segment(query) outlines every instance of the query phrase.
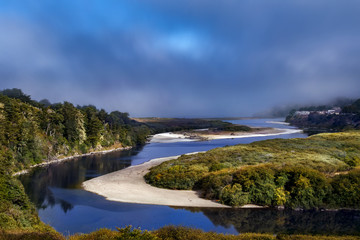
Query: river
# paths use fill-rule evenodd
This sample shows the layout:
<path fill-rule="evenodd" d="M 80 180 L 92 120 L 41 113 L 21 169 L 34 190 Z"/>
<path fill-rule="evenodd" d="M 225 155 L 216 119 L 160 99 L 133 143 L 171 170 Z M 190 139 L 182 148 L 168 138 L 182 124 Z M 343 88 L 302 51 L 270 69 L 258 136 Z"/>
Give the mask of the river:
<path fill-rule="evenodd" d="M 105 155 L 92 155 L 33 169 L 30 173 L 19 177 L 22 182 L 29 197 L 36 206 L 41 220 L 50 225 L 60 232 L 66 235 L 77 233 L 87 233 L 102 228 L 108 228 L 113 229 L 130 225 L 143 229 L 152 230 L 168 225 L 180 225 L 198 228 L 208 231 L 233 234 L 246 232 L 332 234 L 360 234 L 360 211 L 304 211 L 261 209 L 226 209 L 198 208 L 177 208 L 166 206 L 121 203 L 109 201 L 98 195 L 85 191 L 81 187 L 81 183 L 89 179 L 134 165 L 140 164 L 155 158 L 164 157 L 199 151 L 204 151 L 223 146 L 248 143 L 261 140 L 277 138 L 303 138 L 307 136 L 302 133 L 282 135 L 263 137 L 255 137 L 194 142 L 160 143 L 151 143 L 141 147 L 125 151 L 112 152 Z M 242 120 L 229 120 L 229 122 L 261 127 L 293 128 L 279 123 L 284 119 L 244 119 Z"/>

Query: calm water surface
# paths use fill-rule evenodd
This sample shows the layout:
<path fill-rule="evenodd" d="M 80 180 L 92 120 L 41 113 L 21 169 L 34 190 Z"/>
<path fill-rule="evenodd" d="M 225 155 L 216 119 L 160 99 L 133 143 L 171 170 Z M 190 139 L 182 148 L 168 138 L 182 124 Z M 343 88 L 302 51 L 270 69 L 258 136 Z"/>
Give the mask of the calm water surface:
<path fill-rule="evenodd" d="M 79 232 L 86 233 L 104 227 L 112 229 L 129 225 L 143 229 L 153 230 L 168 225 L 178 225 L 196 227 L 204 230 L 225 233 L 258 232 L 285 233 L 360 234 L 360 212 L 350 211 L 323 212 L 319 211 L 281 211 L 269 209 L 222 209 L 200 208 L 178 208 L 163 206 L 121 203 L 107 200 L 100 196 L 81 190 L 81 183 L 86 180 L 134 165 L 140 164 L 154 158 L 171 156 L 198 151 L 204 151 L 219 147 L 275 138 L 288 138 L 307 137 L 304 133 L 286 135 L 218 140 L 200 142 L 152 143 L 132 150 L 78 158 L 70 161 L 35 169 L 30 173 L 20 177 L 31 200 L 35 203 L 42 221 L 52 226 L 58 231 L 66 235 Z M 243 120 L 233 120 L 229 122 L 254 126 L 285 128 L 293 128 L 288 126 L 271 122 L 282 121 L 282 119 L 247 119 Z"/>

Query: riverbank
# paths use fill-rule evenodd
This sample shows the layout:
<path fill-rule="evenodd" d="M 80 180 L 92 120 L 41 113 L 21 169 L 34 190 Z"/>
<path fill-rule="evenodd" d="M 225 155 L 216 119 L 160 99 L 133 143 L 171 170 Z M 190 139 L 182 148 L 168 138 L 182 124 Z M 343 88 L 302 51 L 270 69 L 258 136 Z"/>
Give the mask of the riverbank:
<path fill-rule="evenodd" d="M 299 209 L 327 208 L 332 209 L 359 209 L 358 198 L 360 193 L 357 189 L 360 182 L 360 170 L 355 166 L 359 166 L 360 148 L 360 131 L 349 131 L 338 133 L 320 134 L 305 138 L 283 139 L 274 139 L 213 149 L 205 153 L 192 156 L 182 156 L 175 160 L 167 162 L 155 167 L 145 176 L 147 182 L 153 186 L 171 189 L 192 189 L 201 190 L 204 197 L 211 199 L 218 200 L 228 205 L 235 206 L 251 203 L 273 207 L 284 205 L 286 208 Z M 352 194 L 346 194 L 351 189 Z M 312 194 L 305 192 L 310 190 Z M 283 176 L 287 177 L 280 181 Z"/>
<path fill-rule="evenodd" d="M 254 137 L 274 136 L 279 135 L 298 133 L 304 132 L 299 129 L 292 129 L 270 128 L 257 128 L 257 131 L 245 132 L 241 132 L 219 131 L 211 131 L 207 129 L 189 131 L 173 132 L 162 133 L 154 135 L 150 140 L 150 143 L 170 143 L 174 142 L 195 141 L 203 141 L 221 139 L 245 138 Z"/>
<path fill-rule="evenodd" d="M 154 159 L 140 165 L 134 166 L 115 172 L 98 177 L 84 182 L 82 185 L 85 190 L 104 196 L 108 200 L 122 202 L 143 204 L 162 205 L 184 207 L 200 207 L 223 208 L 228 208 L 228 206 L 209 200 L 201 198 L 200 197 L 198 192 L 190 190 L 171 190 L 154 187 L 146 183 L 144 179 L 145 174 L 148 173 L 150 168 L 158 165 L 164 162 L 178 158 L 180 156 L 173 156 L 169 157 Z M 252 205 L 244 205 L 243 208 L 261 208 L 260 206 Z M 195 154 L 199 152 L 196 152 L 185 155 Z"/>
<path fill-rule="evenodd" d="M 30 166 L 31 167 L 15 173 L 11 175 L 14 176 L 18 176 L 23 174 L 27 174 L 32 168 L 39 167 L 43 167 L 51 164 L 58 163 L 66 161 L 75 159 L 76 158 L 88 156 L 98 154 L 105 154 L 116 151 L 128 150 L 132 148 L 133 147 L 129 146 L 127 147 L 121 147 L 103 150 L 99 151 L 95 151 L 83 154 L 80 154 L 69 156 L 62 158 L 58 158 L 50 160 L 45 160 L 44 162 Z"/>

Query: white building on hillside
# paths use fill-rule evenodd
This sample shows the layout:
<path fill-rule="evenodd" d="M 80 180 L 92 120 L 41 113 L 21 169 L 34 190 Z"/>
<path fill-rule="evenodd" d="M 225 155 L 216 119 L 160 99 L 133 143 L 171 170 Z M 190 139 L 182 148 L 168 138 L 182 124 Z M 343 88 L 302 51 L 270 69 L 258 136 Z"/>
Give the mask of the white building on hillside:
<path fill-rule="evenodd" d="M 296 115 L 306 116 L 310 114 L 310 111 L 296 111 L 295 114 Z"/>

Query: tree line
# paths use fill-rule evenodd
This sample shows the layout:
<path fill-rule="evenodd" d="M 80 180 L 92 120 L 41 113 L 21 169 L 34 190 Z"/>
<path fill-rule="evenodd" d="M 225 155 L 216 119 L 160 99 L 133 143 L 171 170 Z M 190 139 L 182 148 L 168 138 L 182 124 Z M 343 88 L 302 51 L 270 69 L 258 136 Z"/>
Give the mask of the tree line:
<path fill-rule="evenodd" d="M 16 161 L 15 168 L 20 169 L 41 162 L 42 160 L 82 153 L 86 153 L 93 150 L 98 150 L 115 146 L 120 147 L 132 146 L 145 143 L 147 137 L 152 131 L 148 126 L 130 119 L 128 113 L 114 111 L 109 113 L 102 109 L 98 109 L 94 106 L 90 105 L 84 106 L 75 106 L 68 102 L 52 104 L 47 100 L 37 101 L 33 100 L 19 89 L 7 89 L 0 92 L 0 144 L 10 151 Z"/>

